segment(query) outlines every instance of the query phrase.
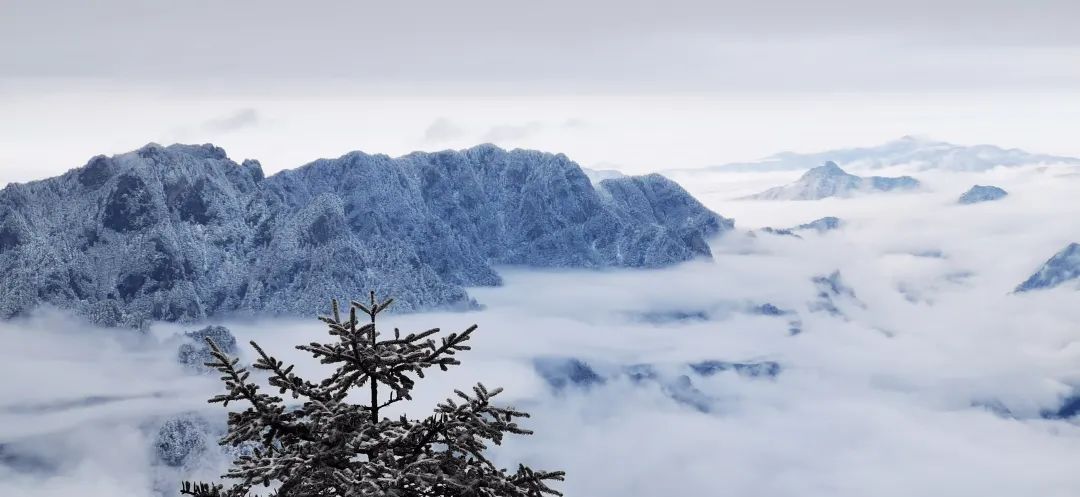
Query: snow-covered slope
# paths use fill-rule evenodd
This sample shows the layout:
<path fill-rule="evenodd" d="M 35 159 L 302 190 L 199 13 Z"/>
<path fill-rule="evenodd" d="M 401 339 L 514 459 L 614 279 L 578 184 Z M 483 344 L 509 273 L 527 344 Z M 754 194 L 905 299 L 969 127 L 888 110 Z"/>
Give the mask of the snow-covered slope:
<path fill-rule="evenodd" d="M 318 313 L 331 297 L 348 298 L 373 290 L 396 297 L 401 310 L 475 306 L 462 287 L 498 285 L 501 279 L 491 266 L 499 264 L 553 267 L 657 267 L 710 255 L 705 239 L 732 227 L 732 222 L 707 210 L 675 183 L 659 175 L 605 179 L 595 188 L 578 165 L 564 156 L 525 150 L 506 151 L 487 144 L 461 151 L 417 153 L 398 158 L 354 152 L 336 159 L 325 159 L 265 178 L 257 161 L 232 162 L 218 146 L 150 145 L 124 155 L 94 157 L 87 165 L 52 179 L 5 187 L 0 193 L 0 269 L 6 282 L 0 290 L 0 317 L 11 317 L 45 303 L 73 310 L 103 325 L 137 325 L 149 319 L 183 321 L 230 313 L 259 311 L 301 315 Z"/>
<path fill-rule="evenodd" d="M 909 176 L 893 177 L 884 177 L 878 176 L 862 177 L 847 173 L 834 162 L 829 161 L 823 165 L 809 170 L 796 181 L 788 185 L 771 188 L 763 192 L 746 197 L 747 199 L 762 200 L 815 200 L 831 197 L 847 197 L 859 193 L 865 193 L 917 189 L 920 185 L 919 181 Z"/>
<path fill-rule="evenodd" d="M 980 145 L 966 146 L 908 136 L 876 146 L 832 150 L 814 153 L 783 152 L 759 161 L 727 164 L 713 167 L 714 170 L 736 172 L 799 170 L 809 169 L 825 161 L 834 161 L 845 168 L 870 169 L 902 165 L 909 165 L 922 169 L 938 169 L 960 171 L 981 171 L 1000 166 L 1011 167 L 1030 164 L 1063 164 L 1080 165 L 1080 158 L 1066 157 L 1031 153 L 1018 149 L 1005 149 L 992 145 Z"/>
<path fill-rule="evenodd" d="M 1048 260 L 1033 274 L 1016 288 L 1015 292 L 1025 292 L 1033 290 L 1057 287 L 1066 282 L 1075 280 L 1080 277 L 1080 243 L 1071 243 Z"/>

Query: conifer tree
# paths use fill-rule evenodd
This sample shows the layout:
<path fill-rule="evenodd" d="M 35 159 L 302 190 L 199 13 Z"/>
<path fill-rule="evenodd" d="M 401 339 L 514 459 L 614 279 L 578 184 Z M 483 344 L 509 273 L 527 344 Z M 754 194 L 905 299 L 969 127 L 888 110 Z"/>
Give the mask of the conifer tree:
<path fill-rule="evenodd" d="M 181 494 L 199 497 L 248 497 L 258 485 L 268 487 L 269 495 L 278 497 L 313 496 L 422 496 L 537 497 L 561 494 L 547 484 L 564 479 L 562 471 L 536 471 L 521 464 L 514 473 L 496 466 L 485 454 L 489 444 L 500 445 L 505 435 L 531 435 L 516 422 L 529 414 L 491 403 L 501 389 L 488 390 L 481 383 L 473 387 L 471 395 L 458 390 L 423 419 L 409 419 L 405 414 L 393 419 L 380 414 L 385 407 L 408 400 L 415 383 L 432 366 L 444 370 L 459 363 L 456 354 L 466 349 L 476 326 L 437 338 L 439 328 L 403 335 L 395 328 L 392 337 L 385 337 L 375 329 L 376 316 L 390 305 L 393 299 L 378 303 L 372 291 L 368 305 L 352 301 L 346 321 L 341 319 L 338 302 L 333 300 L 331 316 L 319 318 L 329 326 L 330 342 L 296 346 L 326 364 L 337 365 L 336 371 L 318 383 L 305 380 L 252 341 L 258 358 L 252 367 L 267 372 L 269 386 L 303 404 L 288 405 L 282 397 L 262 392 L 247 370 L 207 338 L 214 360 L 206 364 L 221 371 L 227 392 L 209 399 L 211 403 L 245 403 L 246 409 L 228 414 L 228 432 L 219 443 L 239 448 L 239 455 L 223 478 L 233 481 L 229 484 L 183 482 Z"/>

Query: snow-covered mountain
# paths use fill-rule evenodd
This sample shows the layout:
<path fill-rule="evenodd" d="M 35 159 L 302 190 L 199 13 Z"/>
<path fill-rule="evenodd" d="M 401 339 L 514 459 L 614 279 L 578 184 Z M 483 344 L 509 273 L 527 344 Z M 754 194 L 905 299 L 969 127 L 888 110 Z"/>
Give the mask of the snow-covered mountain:
<path fill-rule="evenodd" d="M 1058 286 L 1066 282 L 1080 278 L 1080 243 L 1071 243 L 1048 260 L 1033 274 L 1016 288 L 1015 292 L 1025 292 L 1033 290 L 1051 288 Z"/>
<path fill-rule="evenodd" d="M 848 169 L 873 169 L 892 166 L 910 165 L 920 169 L 938 169 L 958 171 L 981 171 L 1000 166 L 1011 167 L 1030 164 L 1061 164 L 1080 165 L 1080 158 L 1066 157 L 1031 153 L 1018 149 L 1005 149 L 992 145 L 979 145 L 967 146 L 908 136 L 877 146 L 839 149 L 813 153 L 782 152 L 759 161 L 725 164 L 710 169 L 733 172 L 752 172 L 798 170 L 805 170 L 827 161 L 833 161 Z"/>
<path fill-rule="evenodd" d="M 963 204 L 971 204 L 998 200 L 1007 196 L 1008 194 L 1004 189 L 994 186 L 975 185 L 959 197 L 958 203 Z"/>
<path fill-rule="evenodd" d="M 709 211 L 672 181 L 658 175 L 604 179 L 595 187 L 577 164 L 562 155 L 481 145 L 467 150 L 412 154 L 397 158 L 353 152 L 264 178 L 258 161 L 232 162 L 222 149 L 211 145 L 151 145 L 113 157 L 99 156 L 61 176 L 25 184 L 12 184 L 0 191 L 0 269 L 6 282 L 0 289 L 0 317 L 12 317 L 44 303 L 69 309 L 104 325 L 137 325 L 148 320 L 188 321 L 221 314 L 261 311 L 308 316 L 324 308 L 331 297 L 346 298 L 365 294 L 370 289 L 396 297 L 399 310 L 476 306 L 462 287 L 498 285 L 501 280 L 492 265 L 559 267 L 657 267 L 710 255 L 706 238 L 732 228 L 733 222 Z"/>
<path fill-rule="evenodd" d="M 874 176 L 870 177 L 862 177 L 847 173 L 834 162 L 829 161 L 804 173 L 797 181 L 788 185 L 771 188 L 763 192 L 746 197 L 746 199 L 761 200 L 816 200 L 831 197 L 847 197 L 860 193 L 881 192 L 899 190 L 913 190 L 920 186 L 919 181 L 909 176 L 893 177 Z"/>

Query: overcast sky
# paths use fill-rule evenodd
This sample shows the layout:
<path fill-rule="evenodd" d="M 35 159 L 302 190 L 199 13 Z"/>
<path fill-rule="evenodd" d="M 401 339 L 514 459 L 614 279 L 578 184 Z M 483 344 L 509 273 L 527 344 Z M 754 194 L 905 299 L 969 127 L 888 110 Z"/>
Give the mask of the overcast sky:
<path fill-rule="evenodd" d="M 70 2 L 0 0 L 0 148 L 0 182 L 36 178 L 82 164 L 93 153 L 116 153 L 152 141 L 213 141 L 282 168 L 356 148 L 393 154 L 491 141 L 508 146 L 544 146 L 590 163 L 619 165 L 632 170 L 660 168 L 661 148 L 677 144 L 666 167 L 684 167 L 759 157 L 783 149 L 866 144 L 905 134 L 932 134 L 935 138 L 1041 147 L 1047 152 L 1080 154 L 1079 145 L 1060 130 L 1065 119 L 1075 118 L 1080 81 L 1080 2 L 1063 0 L 767 1 L 471 1 L 437 2 L 134 1 Z M 773 120 L 774 127 L 754 123 L 728 143 L 707 140 L 706 126 L 727 132 L 759 114 Z M 928 127 L 893 130 L 912 116 L 861 112 L 866 106 L 899 110 L 914 104 Z M 618 129 L 605 128 L 611 109 L 623 106 L 641 111 L 617 119 Z M 682 140 L 657 139 L 659 122 L 665 134 L 692 137 Z M 687 110 L 686 96 L 697 98 L 699 113 Z M 643 154 L 630 148 L 637 142 L 654 151 Z M 805 138 L 829 129 L 829 140 Z M 275 150 L 290 141 L 290 154 Z M 835 105 L 853 107 L 830 115 Z M 760 114 L 746 102 L 760 102 Z"/>

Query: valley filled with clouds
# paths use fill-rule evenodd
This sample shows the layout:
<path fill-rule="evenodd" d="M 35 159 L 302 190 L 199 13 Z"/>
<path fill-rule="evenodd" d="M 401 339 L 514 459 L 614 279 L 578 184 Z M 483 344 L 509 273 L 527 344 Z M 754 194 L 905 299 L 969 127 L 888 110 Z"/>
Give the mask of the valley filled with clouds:
<path fill-rule="evenodd" d="M 477 323 L 480 327 L 461 366 L 421 381 L 406 411 L 419 416 L 444 397 L 475 382 L 507 388 L 500 398 L 533 414 L 525 426 L 537 433 L 496 448 L 496 460 L 511 465 L 518 461 L 567 471 L 565 495 L 952 496 L 985 495 L 1069 496 L 1080 486 L 1080 427 L 1069 420 L 1069 403 L 1080 391 L 1080 317 L 1075 280 L 1053 288 L 1017 293 L 1016 288 L 1061 248 L 1080 239 L 1080 167 L 1036 164 L 967 172 L 900 166 L 848 171 L 858 175 L 914 176 L 919 189 L 807 201 L 737 200 L 798 179 L 803 170 L 763 172 L 684 170 L 668 174 L 714 212 L 736 220 L 736 228 L 710 241 L 713 257 L 662 269 L 550 270 L 498 267 L 504 286 L 468 289 L 483 310 L 392 315 L 381 326 L 416 331 L 437 326 L 452 332 Z M 92 327 L 57 310 L 0 323 L 1 357 L 9 380 L 0 385 L 0 495 L 174 495 L 181 478 L 215 478 L 228 460 L 215 444 L 225 411 L 204 401 L 221 389 L 214 375 L 192 370 L 177 362 L 178 334 L 202 326 L 155 323 L 147 333 Z M 292 346 L 324 338 L 324 326 L 313 318 L 223 321 L 237 338 L 243 361 L 253 361 L 252 339 L 302 373 L 320 367 Z M 976 184 L 1002 187 L 1008 197 L 962 206 L 958 197 Z M 781 231 L 827 216 L 840 218 L 836 229 Z"/>

